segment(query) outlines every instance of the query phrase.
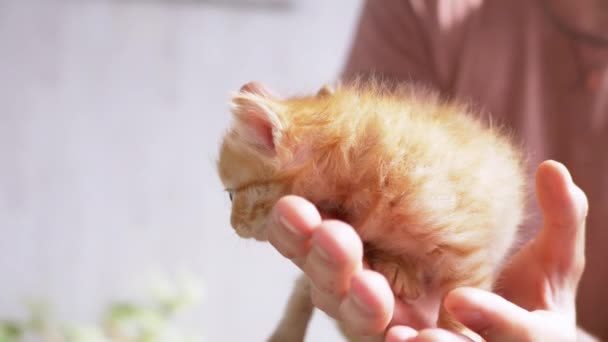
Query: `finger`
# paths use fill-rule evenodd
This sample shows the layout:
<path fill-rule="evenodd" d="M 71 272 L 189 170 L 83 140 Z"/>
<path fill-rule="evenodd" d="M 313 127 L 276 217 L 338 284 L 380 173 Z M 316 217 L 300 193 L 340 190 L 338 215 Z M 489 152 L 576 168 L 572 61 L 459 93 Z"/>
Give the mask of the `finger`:
<path fill-rule="evenodd" d="M 418 332 L 412 328 L 405 326 L 394 326 L 389 329 L 386 334 L 385 342 L 402 342 L 407 341 L 417 336 Z"/>
<path fill-rule="evenodd" d="M 419 332 L 418 332 L 412 328 L 405 326 L 396 326 L 391 328 L 390 328 L 386 335 L 385 342 L 452 342 L 471 342 L 470 338 L 442 329 L 425 329 Z"/>
<path fill-rule="evenodd" d="M 303 259 L 308 253 L 313 230 L 321 223 L 321 218 L 317 210 L 313 204 L 300 197 L 294 196 L 285 196 L 279 200 L 273 209 L 272 217 L 267 228 L 268 232 L 268 241 L 284 256 L 292 260 L 297 265 L 301 267 L 303 263 Z"/>
<path fill-rule="evenodd" d="M 339 296 L 333 293 L 330 293 L 320 290 L 313 285 L 311 288 L 311 299 L 314 306 L 329 316 L 335 319 L 340 320 L 340 313 L 339 309 L 342 302 L 345 298 L 345 296 Z"/>
<path fill-rule="evenodd" d="M 363 336 L 380 334 L 385 330 L 392 316 L 394 307 L 394 297 L 390 287 L 386 279 L 379 273 L 369 270 L 363 270 L 353 276 L 349 292 L 346 298 L 342 303 L 340 307 L 340 318 L 343 325 L 346 330 L 355 335 L 363 335 Z"/>
<path fill-rule="evenodd" d="M 404 340 L 410 342 L 471 342 L 471 340 L 464 336 L 446 330 L 438 329 L 425 329 L 421 331 L 416 335 L 412 338 Z"/>
<path fill-rule="evenodd" d="M 533 329 L 534 317 L 530 312 L 521 308 L 499 296 L 493 293 L 474 288 L 459 288 L 449 292 L 444 301 L 445 308 L 459 321 L 487 341 L 530 341 L 536 329 Z"/>
<path fill-rule="evenodd" d="M 564 165 L 554 161 L 546 161 L 540 165 L 537 172 L 536 185 L 538 200 L 543 213 L 544 222 L 536 241 L 536 248 L 541 257 L 554 286 L 567 285 L 576 287 L 584 268 L 585 260 L 584 256 L 585 222 L 588 206 L 586 197 L 582 190 L 574 184 L 568 171 Z"/>
<path fill-rule="evenodd" d="M 312 282 L 313 286 L 319 290 L 340 297 L 344 296 L 350 286 L 351 278 L 356 271 L 361 270 L 362 266 L 363 247 L 360 239 L 352 227 L 342 222 L 333 220 L 323 221 L 314 231 L 312 239 L 312 246 L 310 251 L 306 257 L 305 263 L 302 268 Z"/>
<path fill-rule="evenodd" d="M 430 292 L 428 296 L 420 297 L 414 304 L 406 302 L 397 297 L 395 299 L 395 304 L 393 316 L 390 325 L 406 325 L 414 329 L 419 330 L 436 326 L 437 317 L 441 303 L 440 296 Z"/>

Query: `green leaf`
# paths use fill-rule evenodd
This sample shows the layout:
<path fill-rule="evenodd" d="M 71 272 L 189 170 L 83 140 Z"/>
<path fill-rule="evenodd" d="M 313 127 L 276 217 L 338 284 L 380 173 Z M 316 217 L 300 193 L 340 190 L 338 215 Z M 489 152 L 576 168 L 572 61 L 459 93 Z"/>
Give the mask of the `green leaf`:
<path fill-rule="evenodd" d="M 23 334 L 23 329 L 18 323 L 9 321 L 0 321 L 0 342 L 16 342 L 20 341 Z"/>

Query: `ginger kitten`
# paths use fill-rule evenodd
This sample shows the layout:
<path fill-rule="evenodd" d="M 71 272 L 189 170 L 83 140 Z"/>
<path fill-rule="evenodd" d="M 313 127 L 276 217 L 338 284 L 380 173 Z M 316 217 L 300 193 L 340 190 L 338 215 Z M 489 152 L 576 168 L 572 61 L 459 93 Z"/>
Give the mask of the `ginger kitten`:
<path fill-rule="evenodd" d="M 428 92 L 405 88 L 393 92 L 376 81 L 355 82 L 332 91 L 325 86 L 317 95 L 280 99 L 272 96 L 258 84 L 248 83 L 232 99 L 233 125 L 223 139 L 218 162 L 219 175 L 232 200 L 231 224 L 239 236 L 264 241 L 266 237 L 265 227 L 271 209 L 280 197 L 289 194 L 299 195 L 314 203 L 319 209 L 352 225 L 364 243 L 364 256 L 370 266 L 388 279 L 396 295 L 415 306 L 419 300 L 434 295 L 437 308 L 432 314 L 440 327 L 457 330 L 461 327 L 439 306 L 444 294 L 457 287 L 468 286 L 491 289 L 495 280 L 495 274 L 513 241 L 522 217 L 524 197 L 524 176 L 520 153 L 498 129 L 485 126 L 462 106 L 443 102 Z M 302 341 L 312 311 L 306 279 L 302 277 L 298 282 L 284 316 L 271 341 Z"/>

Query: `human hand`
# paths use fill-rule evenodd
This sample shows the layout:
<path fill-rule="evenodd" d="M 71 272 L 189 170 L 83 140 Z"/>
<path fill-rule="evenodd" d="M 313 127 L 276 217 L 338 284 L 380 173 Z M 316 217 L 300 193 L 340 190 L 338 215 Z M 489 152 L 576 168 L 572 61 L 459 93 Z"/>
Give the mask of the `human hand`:
<path fill-rule="evenodd" d="M 269 242 L 285 257 L 291 260 L 305 273 L 312 283 L 311 292 L 312 301 L 315 306 L 340 322 L 341 327 L 353 336 L 369 336 L 364 340 L 375 341 L 382 341 L 387 326 L 396 324 L 405 325 L 419 329 L 435 326 L 436 317 L 432 317 L 433 309 L 425 310 L 425 303 L 417 303 L 415 309 L 395 297 L 385 277 L 379 273 L 371 270 L 364 263 L 362 242 L 352 227 L 340 221 L 322 219 L 314 205 L 302 198 L 294 196 L 285 196 L 275 206 L 267 230 Z M 436 303 L 429 303 L 427 306 L 434 307 Z"/>
<path fill-rule="evenodd" d="M 280 253 L 300 267 L 311 281 L 311 298 L 315 306 L 339 321 L 345 329 L 354 335 L 379 335 L 383 333 L 393 313 L 394 303 L 392 292 L 385 278 L 378 273 L 364 269 L 362 260 L 363 256 L 363 248 L 361 240 L 352 228 L 343 222 L 332 220 L 323 220 L 314 205 L 300 197 L 286 196 L 275 205 L 272 222 L 268 227 L 268 240 Z"/>
<path fill-rule="evenodd" d="M 497 292 L 503 296 L 472 288 L 458 288 L 449 293 L 444 300 L 445 307 L 454 317 L 488 341 L 575 341 L 577 337 L 575 302 L 577 287 L 584 269 L 585 220 L 588 208 L 587 200 L 582 190 L 574 184 L 567 170 L 563 165 L 553 161 L 546 161 L 539 166 L 536 178 L 536 189 L 538 201 L 543 212 L 544 223 L 537 236 L 521 248 L 506 265 L 499 277 Z M 438 329 L 428 329 L 418 332 L 410 327 L 399 325 L 391 328 L 386 335 L 386 342 L 415 341 L 467 341 L 466 337 Z"/>

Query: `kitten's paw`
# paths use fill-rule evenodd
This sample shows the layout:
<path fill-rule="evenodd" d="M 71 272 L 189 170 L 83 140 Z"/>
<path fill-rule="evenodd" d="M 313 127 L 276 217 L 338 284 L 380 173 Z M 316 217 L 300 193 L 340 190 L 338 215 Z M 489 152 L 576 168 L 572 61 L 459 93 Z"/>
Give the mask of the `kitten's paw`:
<path fill-rule="evenodd" d="M 422 283 L 418 274 L 412 269 L 401 263 L 395 261 L 381 260 L 371 260 L 370 263 L 371 268 L 383 274 L 389 282 L 395 295 L 400 298 L 407 301 L 413 301 L 419 298 L 423 293 Z"/>
<path fill-rule="evenodd" d="M 437 322 L 437 326 L 440 328 L 452 331 L 463 335 L 467 337 L 474 342 L 483 342 L 484 340 L 476 333 L 466 327 L 461 323 L 454 318 L 442 307 L 440 310 L 439 315 Z"/>

